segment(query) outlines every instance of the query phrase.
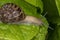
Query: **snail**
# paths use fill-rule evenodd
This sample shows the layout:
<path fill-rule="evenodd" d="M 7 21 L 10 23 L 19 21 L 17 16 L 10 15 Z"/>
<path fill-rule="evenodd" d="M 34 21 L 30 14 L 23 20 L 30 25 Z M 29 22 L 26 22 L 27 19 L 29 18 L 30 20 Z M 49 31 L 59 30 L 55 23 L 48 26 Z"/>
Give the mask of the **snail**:
<path fill-rule="evenodd" d="M 18 6 L 12 3 L 7 3 L 3 5 L 0 9 L 0 21 L 2 21 L 4 23 L 17 23 L 15 24 L 22 23 L 30 23 L 28 24 L 32 23 L 30 24 L 36 24 L 41 25 L 42 23 L 43 22 L 39 19 L 35 17 L 26 15 L 22 9 L 23 8 L 21 8 Z"/>

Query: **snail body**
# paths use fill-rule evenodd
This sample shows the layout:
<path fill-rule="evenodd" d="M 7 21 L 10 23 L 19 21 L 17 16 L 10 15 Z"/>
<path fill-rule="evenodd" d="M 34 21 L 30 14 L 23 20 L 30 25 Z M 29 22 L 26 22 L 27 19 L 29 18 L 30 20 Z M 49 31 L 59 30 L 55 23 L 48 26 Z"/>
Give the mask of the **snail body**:
<path fill-rule="evenodd" d="M 22 23 L 32 24 L 41 25 L 43 24 L 41 20 L 35 17 L 31 16 L 25 16 L 27 17 L 23 20 L 19 22 Z"/>

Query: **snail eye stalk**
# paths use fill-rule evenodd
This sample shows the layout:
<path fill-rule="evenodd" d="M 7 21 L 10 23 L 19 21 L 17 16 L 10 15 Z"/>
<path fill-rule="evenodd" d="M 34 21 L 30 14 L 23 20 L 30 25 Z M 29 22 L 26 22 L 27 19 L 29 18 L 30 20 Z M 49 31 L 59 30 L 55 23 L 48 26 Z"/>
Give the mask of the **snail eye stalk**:
<path fill-rule="evenodd" d="M 0 21 L 4 22 L 5 23 L 9 23 L 18 22 L 25 19 L 26 15 L 25 15 L 23 10 L 18 6 L 12 3 L 7 3 L 3 5 L 0 9 Z"/>

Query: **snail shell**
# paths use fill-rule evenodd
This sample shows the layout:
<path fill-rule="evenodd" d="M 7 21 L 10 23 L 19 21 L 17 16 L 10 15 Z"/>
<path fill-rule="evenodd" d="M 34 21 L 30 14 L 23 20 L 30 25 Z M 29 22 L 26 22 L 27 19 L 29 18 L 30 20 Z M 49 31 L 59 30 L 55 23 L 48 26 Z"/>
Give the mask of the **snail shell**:
<path fill-rule="evenodd" d="M 25 19 L 25 15 L 21 8 L 16 5 L 12 3 L 6 3 L 8 4 L 4 4 L 0 9 L 0 20 L 5 23 L 9 23 L 18 22 L 24 19 Z"/>

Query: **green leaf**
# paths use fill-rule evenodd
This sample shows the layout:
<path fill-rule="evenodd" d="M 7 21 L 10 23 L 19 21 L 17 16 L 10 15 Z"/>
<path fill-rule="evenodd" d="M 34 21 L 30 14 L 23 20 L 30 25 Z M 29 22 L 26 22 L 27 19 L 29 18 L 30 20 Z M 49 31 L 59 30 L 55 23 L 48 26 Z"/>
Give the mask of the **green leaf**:
<path fill-rule="evenodd" d="M 0 39 L 3 40 L 30 40 L 31 39 L 38 33 L 39 27 L 32 25 L 25 25 L 21 24 L 23 25 L 10 24 L 1 24 L 0 22 Z"/>
<path fill-rule="evenodd" d="M 43 24 L 39 29 L 39 30 L 38 34 L 31 40 L 45 40 L 48 32 L 47 30 L 48 30 L 49 25 L 45 17 L 44 17 L 40 15 L 40 19 L 42 20 Z"/>
<path fill-rule="evenodd" d="M 60 40 L 60 25 L 56 25 L 55 28 L 56 26 L 55 30 L 52 31 L 52 35 L 51 33 L 50 36 L 48 40 Z"/>
<path fill-rule="evenodd" d="M 49 22 L 54 23 L 56 21 L 51 21 L 57 19 L 59 16 L 58 10 L 56 6 L 55 0 L 42 0 L 44 4 L 44 15 L 47 11 L 47 13 L 46 17 Z"/>
<path fill-rule="evenodd" d="M 55 0 L 56 4 L 56 5 L 60 16 L 60 0 Z"/>
<path fill-rule="evenodd" d="M 41 29 L 40 27 L 40 30 L 38 34 L 34 37 L 34 40 L 45 40 L 48 32 L 46 27 L 48 26 L 44 27 L 43 25 Z"/>
<path fill-rule="evenodd" d="M 27 24 L 18 24 L 20 25 L 14 24 L 8 24 L 0 23 L 0 39 L 3 40 L 3 39 L 6 40 L 32 40 L 30 39 L 37 40 L 45 40 L 45 38 L 47 34 L 47 30 L 49 25 L 48 24 L 46 20 L 43 16 L 39 16 L 42 17 L 40 19 L 42 20 L 43 24 L 44 25 L 39 26 L 33 25 L 29 24 L 31 25 Z M 35 37 L 37 38 L 34 38 Z"/>
<path fill-rule="evenodd" d="M 24 0 L 29 3 L 30 3 L 30 4 L 35 6 L 36 7 L 40 8 L 41 14 L 43 11 L 43 4 L 41 0 Z"/>
<path fill-rule="evenodd" d="M 58 25 L 60 25 L 60 17 L 56 17 L 56 19 L 55 17 L 53 21 L 52 19 L 53 23 L 54 23 Z"/>

